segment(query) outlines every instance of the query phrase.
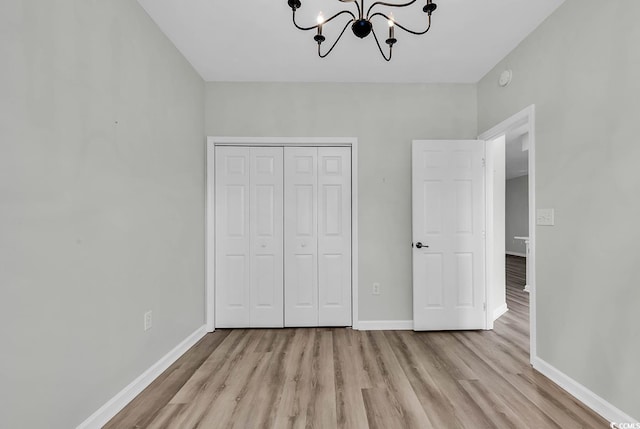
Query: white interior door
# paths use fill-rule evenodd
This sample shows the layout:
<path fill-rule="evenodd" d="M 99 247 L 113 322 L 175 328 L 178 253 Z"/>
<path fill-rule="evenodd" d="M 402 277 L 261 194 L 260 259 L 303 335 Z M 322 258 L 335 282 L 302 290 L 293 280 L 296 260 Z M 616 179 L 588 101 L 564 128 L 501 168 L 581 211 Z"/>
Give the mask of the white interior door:
<path fill-rule="evenodd" d="M 285 326 L 351 326 L 351 165 L 350 148 L 342 147 L 286 147 L 285 153 Z"/>
<path fill-rule="evenodd" d="M 284 151 L 285 165 L 285 317 L 285 326 L 292 327 L 318 326 L 318 239 L 317 216 L 318 186 L 318 148 L 286 147 Z"/>
<path fill-rule="evenodd" d="M 250 327 L 283 327 L 284 322 L 283 311 L 283 199 L 283 147 L 278 147 L 250 148 L 250 223 L 251 249 L 250 304 Z"/>
<path fill-rule="evenodd" d="M 486 325 L 485 281 L 484 204 L 484 143 L 480 141 L 414 141 L 412 157 L 412 204 L 414 320 L 414 330 L 462 330 L 485 329 Z"/>
<path fill-rule="evenodd" d="M 221 146 L 216 148 L 216 327 L 283 327 L 283 150 L 277 147 L 258 148 Z"/>
<path fill-rule="evenodd" d="M 216 327 L 249 327 L 251 322 L 250 284 L 251 272 L 250 268 L 251 250 L 249 209 L 250 188 L 250 147 L 215 147 L 216 176 L 215 180 L 216 218 L 216 234 L 215 307 Z"/>
<path fill-rule="evenodd" d="M 319 147 L 318 152 L 318 309 L 318 326 L 349 326 L 351 322 L 351 156 L 350 147 Z"/>

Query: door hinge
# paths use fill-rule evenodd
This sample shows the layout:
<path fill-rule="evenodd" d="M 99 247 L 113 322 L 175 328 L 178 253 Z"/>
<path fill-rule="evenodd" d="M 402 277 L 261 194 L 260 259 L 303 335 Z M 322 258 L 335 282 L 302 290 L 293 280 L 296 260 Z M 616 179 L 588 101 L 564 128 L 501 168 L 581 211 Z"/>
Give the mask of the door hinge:
<path fill-rule="evenodd" d="M 486 302 L 484 303 L 483 304 L 483 310 L 486 311 L 487 310 L 487 306 Z"/>
<path fill-rule="evenodd" d="M 485 167 L 486 167 L 486 159 L 484 158 L 482 158 L 482 166 Z"/>

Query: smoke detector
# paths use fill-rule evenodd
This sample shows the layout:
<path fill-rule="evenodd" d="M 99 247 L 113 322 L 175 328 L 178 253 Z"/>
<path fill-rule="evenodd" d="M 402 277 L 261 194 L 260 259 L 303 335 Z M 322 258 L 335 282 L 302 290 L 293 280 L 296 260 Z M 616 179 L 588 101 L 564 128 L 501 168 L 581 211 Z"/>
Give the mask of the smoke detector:
<path fill-rule="evenodd" d="M 511 69 L 507 69 L 502 72 L 499 78 L 499 84 L 501 87 L 505 87 L 509 85 L 510 84 L 512 80 L 513 74 Z"/>

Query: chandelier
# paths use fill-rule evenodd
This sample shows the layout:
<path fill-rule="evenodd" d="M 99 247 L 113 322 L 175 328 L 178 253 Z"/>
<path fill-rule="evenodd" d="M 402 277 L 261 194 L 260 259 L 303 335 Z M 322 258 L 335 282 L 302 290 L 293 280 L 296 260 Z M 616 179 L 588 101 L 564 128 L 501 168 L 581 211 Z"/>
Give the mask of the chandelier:
<path fill-rule="evenodd" d="M 391 14 L 387 15 L 374 10 L 382 6 L 393 8 L 407 7 L 415 3 L 415 0 L 400 4 L 389 3 L 380 1 L 374 2 L 365 13 L 365 0 L 338 0 L 344 3 L 354 3 L 357 10 L 357 15 L 351 10 L 346 9 L 339 12 L 327 19 L 324 18 L 321 12 L 318 16 L 316 25 L 308 27 L 302 27 L 296 21 L 296 12 L 301 6 L 301 0 L 288 0 L 288 4 L 293 13 L 293 22 L 296 28 L 303 31 L 318 30 L 314 38 L 318 45 L 318 54 L 320 58 L 324 58 L 330 54 L 350 25 L 355 36 L 362 39 L 372 34 L 383 58 L 387 61 L 391 61 L 393 46 L 397 41 L 394 30 L 396 26 L 401 29 L 411 34 L 422 35 L 428 32 L 431 27 L 431 16 L 438 6 L 430 0 L 426 0 L 426 4 L 423 8 L 423 12 L 427 14 L 427 28 L 423 31 L 414 31 L 396 22 Z M 350 18 L 335 41 L 326 52 L 322 54 L 322 43 L 326 40 L 323 34 L 323 26 L 342 15 L 346 15 Z M 383 50 L 373 26 L 374 18 L 381 20 L 386 20 L 388 27 L 388 37 L 385 42 L 388 46 L 388 56 Z"/>

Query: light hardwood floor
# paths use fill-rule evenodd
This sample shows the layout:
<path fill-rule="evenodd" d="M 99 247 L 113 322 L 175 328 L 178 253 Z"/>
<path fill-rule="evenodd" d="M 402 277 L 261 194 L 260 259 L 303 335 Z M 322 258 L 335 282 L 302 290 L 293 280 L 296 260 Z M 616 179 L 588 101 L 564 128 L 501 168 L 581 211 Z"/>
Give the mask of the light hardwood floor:
<path fill-rule="evenodd" d="M 220 330 L 206 336 L 111 421 L 106 428 L 385 428 L 473 428 L 607 428 L 609 424 L 529 366 L 528 295 L 524 293 L 524 259 L 507 257 L 508 312 L 496 322 L 494 331 L 416 333 L 409 331 L 364 332 L 344 329 Z"/>

